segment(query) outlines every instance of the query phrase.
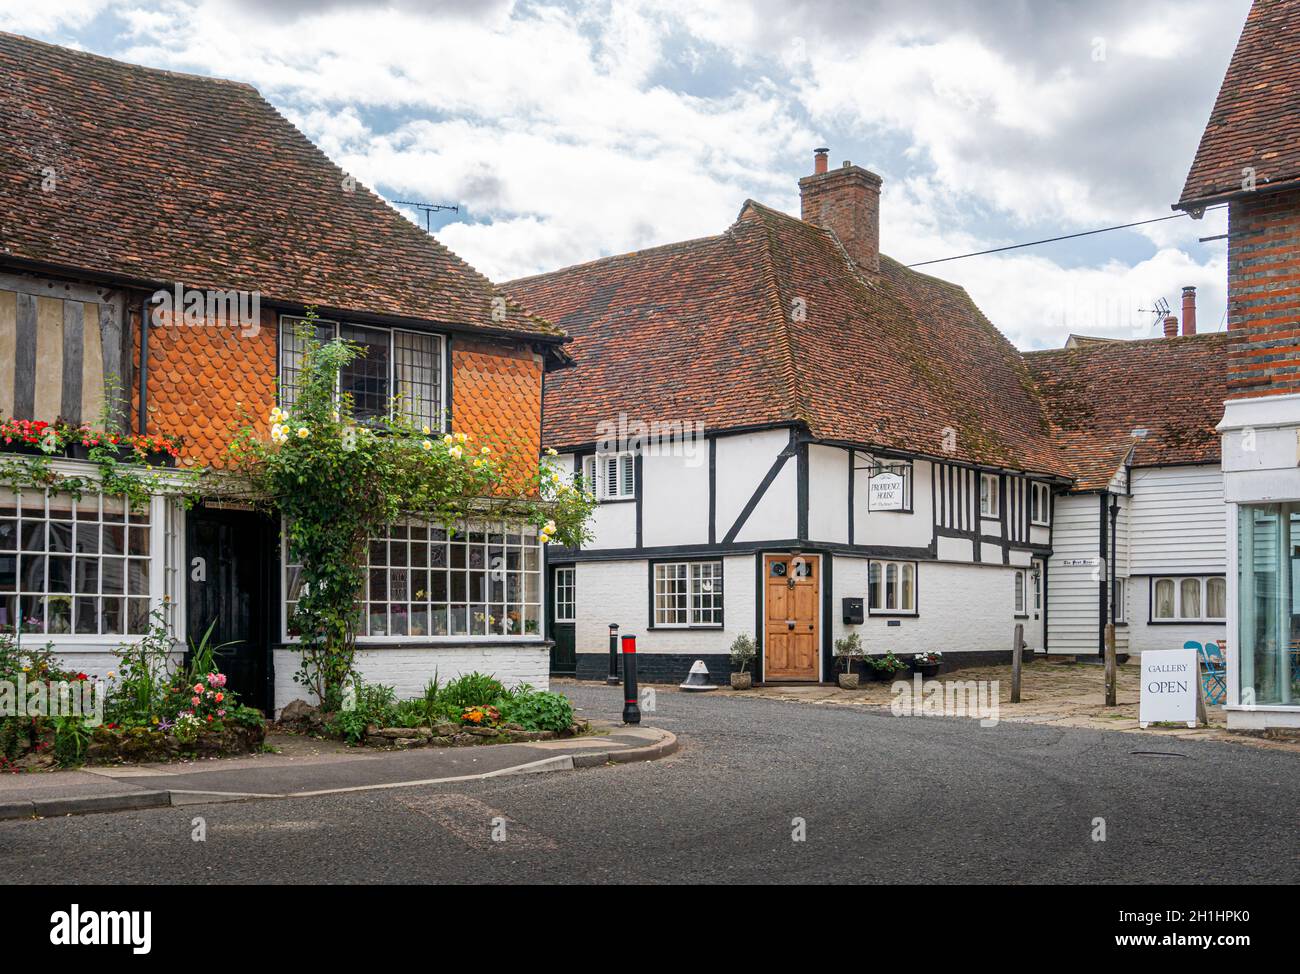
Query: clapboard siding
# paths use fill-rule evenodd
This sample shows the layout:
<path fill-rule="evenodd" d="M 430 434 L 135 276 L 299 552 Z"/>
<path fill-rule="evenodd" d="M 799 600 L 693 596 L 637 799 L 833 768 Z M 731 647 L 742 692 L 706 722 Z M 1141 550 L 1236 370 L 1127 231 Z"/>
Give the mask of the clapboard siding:
<path fill-rule="evenodd" d="M 1131 539 L 1129 572 L 1135 575 L 1166 573 L 1189 574 L 1222 572 L 1226 570 L 1226 525 L 1222 474 L 1218 465 L 1134 469 L 1131 480 Z"/>
<path fill-rule="evenodd" d="M 1049 562 L 1048 609 L 1048 646 L 1051 653 L 1096 653 L 1099 619 L 1099 589 L 1097 560 L 1100 546 L 1099 525 L 1100 500 L 1096 494 L 1062 495 L 1055 502 L 1055 522 L 1053 528 L 1053 553 Z M 1072 565 L 1067 562 L 1091 560 L 1089 564 Z"/>

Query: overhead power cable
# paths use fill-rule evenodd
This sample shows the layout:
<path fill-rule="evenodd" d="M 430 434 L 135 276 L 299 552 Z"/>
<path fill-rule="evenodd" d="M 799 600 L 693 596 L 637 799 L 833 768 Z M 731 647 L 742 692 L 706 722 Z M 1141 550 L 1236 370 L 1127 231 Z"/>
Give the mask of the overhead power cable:
<path fill-rule="evenodd" d="M 1189 216 L 1186 212 L 1155 218 L 1036 240 L 943 258 L 929 260 L 906 265 L 912 268 L 972 257 L 1002 252 L 1108 232 L 1121 229 L 1125 229 Z M 1206 211 L 1223 208 L 1227 204 L 1220 204 L 1215 206 L 1207 207 Z"/>

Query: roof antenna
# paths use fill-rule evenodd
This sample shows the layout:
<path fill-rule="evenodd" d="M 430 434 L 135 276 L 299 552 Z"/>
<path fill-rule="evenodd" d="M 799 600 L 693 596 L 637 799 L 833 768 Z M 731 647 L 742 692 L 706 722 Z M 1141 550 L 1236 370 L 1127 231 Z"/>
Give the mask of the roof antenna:
<path fill-rule="evenodd" d="M 1167 302 L 1162 296 L 1155 300 L 1153 308 L 1147 309 L 1139 308 L 1138 312 L 1144 312 L 1153 314 L 1154 318 L 1154 325 L 1159 326 L 1170 313 L 1170 308 Z"/>
<path fill-rule="evenodd" d="M 431 233 L 431 216 L 434 211 L 447 211 L 458 212 L 458 206 L 454 205 L 412 201 L 395 200 L 394 204 L 415 207 L 424 213 L 426 225 L 426 232 Z"/>

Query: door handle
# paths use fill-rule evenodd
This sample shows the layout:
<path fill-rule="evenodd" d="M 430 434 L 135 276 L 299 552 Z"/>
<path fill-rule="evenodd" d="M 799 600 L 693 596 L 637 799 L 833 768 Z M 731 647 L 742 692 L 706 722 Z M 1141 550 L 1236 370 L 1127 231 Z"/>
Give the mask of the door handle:
<path fill-rule="evenodd" d="M 788 629 L 789 630 L 793 631 L 796 624 L 796 620 L 791 619 L 787 619 L 786 621 Z"/>

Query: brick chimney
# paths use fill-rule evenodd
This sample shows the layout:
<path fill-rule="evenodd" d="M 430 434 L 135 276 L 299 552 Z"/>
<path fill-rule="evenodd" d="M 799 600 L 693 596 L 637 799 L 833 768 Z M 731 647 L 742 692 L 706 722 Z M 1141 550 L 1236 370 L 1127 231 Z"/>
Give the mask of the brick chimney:
<path fill-rule="evenodd" d="M 1164 337 L 1170 338 L 1178 336 L 1178 317 L 1169 315 L 1164 318 L 1163 324 L 1164 330 Z"/>
<path fill-rule="evenodd" d="M 1182 291 L 1182 335 L 1187 336 L 1196 334 L 1196 288 L 1192 286 L 1183 286 Z"/>
<path fill-rule="evenodd" d="M 849 256 L 863 273 L 874 276 L 879 273 L 879 205 L 881 176 L 845 161 L 840 168 L 828 171 L 827 149 L 816 149 L 814 159 L 814 174 L 800 179 L 801 217 L 804 221 L 833 231 Z"/>

